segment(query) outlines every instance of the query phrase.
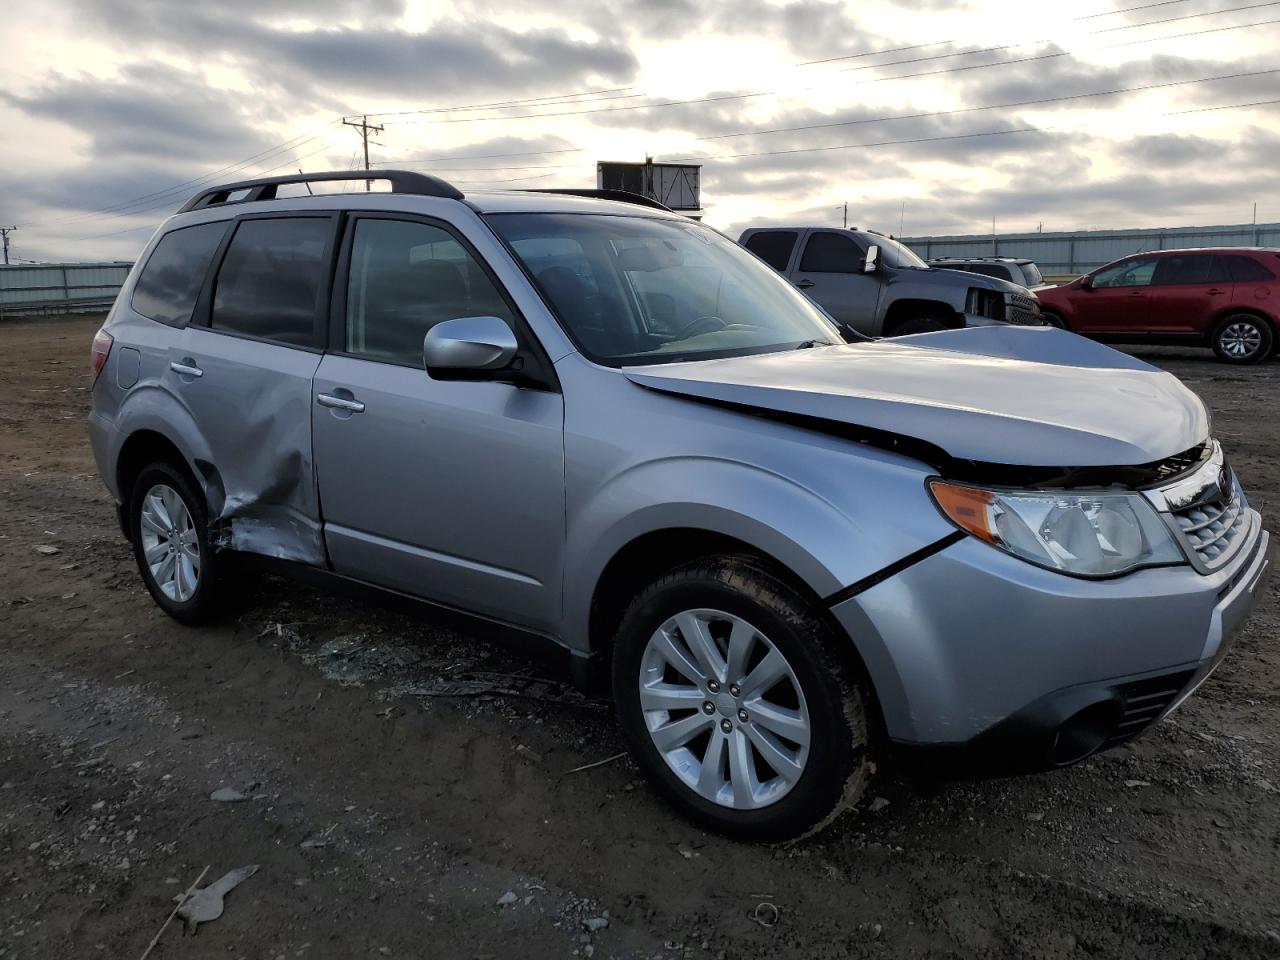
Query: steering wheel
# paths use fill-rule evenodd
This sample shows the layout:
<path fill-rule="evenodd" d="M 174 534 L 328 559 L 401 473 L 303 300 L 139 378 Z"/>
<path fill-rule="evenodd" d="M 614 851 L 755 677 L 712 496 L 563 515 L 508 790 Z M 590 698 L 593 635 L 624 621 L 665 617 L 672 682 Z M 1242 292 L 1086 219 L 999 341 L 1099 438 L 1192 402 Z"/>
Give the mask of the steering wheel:
<path fill-rule="evenodd" d="M 688 324 L 675 334 L 674 339 L 677 341 L 685 339 L 698 333 L 724 329 L 730 325 L 717 316 L 705 315 L 697 318 Z"/>

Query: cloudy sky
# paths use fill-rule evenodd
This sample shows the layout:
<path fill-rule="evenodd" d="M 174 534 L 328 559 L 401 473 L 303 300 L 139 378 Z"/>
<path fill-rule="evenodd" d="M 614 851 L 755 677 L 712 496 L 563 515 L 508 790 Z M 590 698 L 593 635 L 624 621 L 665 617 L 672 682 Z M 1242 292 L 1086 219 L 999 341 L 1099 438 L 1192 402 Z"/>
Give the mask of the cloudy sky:
<path fill-rule="evenodd" d="M 340 120 L 363 113 L 384 126 L 370 152 L 375 164 L 436 172 L 467 190 L 594 185 L 597 159 L 702 162 L 706 221 L 734 233 L 748 224 L 785 221 L 838 224 L 847 201 L 850 223 L 909 235 L 990 232 L 993 217 L 1000 232 L 1232 223 L 1280 220 L 1275 171 L 1280 149 L 1280 102 L 1280 30 L 1280 3 L 1257 0 L 1127 0 L 853 3 L 806 0 L 460 0 L 450 3 L 421 0 L 41 0 L 8 9 L 0 40 L 0 225 L 17 224 L 12 253 L 30 260 L 132 259 L 158 223 L 203 184 L 293 170 L 351 169 L 361 162 L 358 133 Z"/>

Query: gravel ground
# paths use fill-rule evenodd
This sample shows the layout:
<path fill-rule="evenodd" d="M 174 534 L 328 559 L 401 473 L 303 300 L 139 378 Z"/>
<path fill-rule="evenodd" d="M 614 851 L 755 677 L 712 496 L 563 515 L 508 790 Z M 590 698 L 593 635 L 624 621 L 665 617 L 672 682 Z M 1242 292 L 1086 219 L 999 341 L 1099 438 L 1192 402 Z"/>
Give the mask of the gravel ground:
<path fill-rule="evenodd" d="M 1266 595 L 1227 661 L 1194 699 L 1136 743 L 1054 774 L 925 789 L 880 773 L 861 808 L 815 840 L 782 848 L 732 844 L 689 827 L 658 800 L 626 757 L 574 773 L 623 749 L 608 711 L 565 690 L 545 664 L 520 651 L 387 609 L 270 578 L 254 585 L 237 619 L 214 628 L 186 629 L 161 615 L 145 594 L 94 467 L 85 434 L 88 345 L 97 320 L 77 317 L 0 324 L 0 841 L 0 958 L 141 957 L 184 889 L 207 867 L 206 882 L 249 863 L 261 869 L 226 897 L 225 913 L 190 937 L 175 920 L 151 957 L 546 957 L 1280 957 L 1280 664 L 1276 591 Z M 1280 421 L 1274 414 L 1280 363 L 1238 370 L 1215 363 L 1206 351 L 1153 350 L 1142 354 L 1179 375 L 1213 406 L 1220 435 L 1256 505 L 1280 504 Z M 240 803 L 209 799 L 223 787 L 240 792 Z"/>

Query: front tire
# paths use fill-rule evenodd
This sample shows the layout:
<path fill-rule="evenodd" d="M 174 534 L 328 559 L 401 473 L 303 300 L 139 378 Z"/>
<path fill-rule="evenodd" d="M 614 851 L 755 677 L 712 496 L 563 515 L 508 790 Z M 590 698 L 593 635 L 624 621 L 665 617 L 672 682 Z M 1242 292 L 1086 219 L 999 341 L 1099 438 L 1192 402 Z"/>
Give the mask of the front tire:
<path fill-rule="evenodd" d="M 1274 337 L 1271 326 L 1264 320 L 1251 314 L 1234 314 L 1226 317 L 1216 326 L 1212 335 L 1211 344 L 1218 359 L 1228 363 L 1244 365 L 1257 363 L 1271 355 Z"/>
<path fill-rule="evenodd" d="M 223 611 L 222 598 L 227 579 L 225 568 L 228 560 L 214 553 L 208 538 L 208 514 L 203 498 L 187 473 L 167 462 L 156 462 L 139 471 L 128 505 L 127 523 L 136 561 L 144 583 L 158 606 L 174 619 L 190 624 L 207 621 Z"/>
<path fill-rule="evenodd" d="M 613 686 L 620 722 L 641 768 L 673 805 L 697 824 L 740 840 L 784 841 L 818 832 L 856 801 L 864 790 L 872 768 L 868 755 L 868 696 L 854 669 L 838 652 L 848 641 L 835 635 L 818 609 L 803 595 L 748 557 L 696 561 L 673 570 L 637 595 L 624 616 L 613 655 Z"/>

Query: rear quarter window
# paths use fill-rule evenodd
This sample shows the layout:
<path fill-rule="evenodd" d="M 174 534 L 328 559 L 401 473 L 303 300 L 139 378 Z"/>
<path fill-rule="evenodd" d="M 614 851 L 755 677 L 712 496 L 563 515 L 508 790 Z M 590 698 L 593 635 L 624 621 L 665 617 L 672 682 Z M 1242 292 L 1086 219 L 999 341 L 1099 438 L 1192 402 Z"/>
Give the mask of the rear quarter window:
<path fill-rule="evenodd" d="M 147 318 L 173 326 L 183 326 L 188 323 L 212 259 L 229 226 L 228 220 L 175 229 L 162 237 L 145 264 L 133 292 L 131 304 L 134 311 Z"/>
<path fill-rule="evenodd" d="M 1238 283 L 1257 282 L 1263 282 L 1275 279 L 1275 274 L 1267 267 L 1250 257 L 1238 255 L 1227 255 L 1221 258 L 1226 261 L 1233 281 Z"/>

